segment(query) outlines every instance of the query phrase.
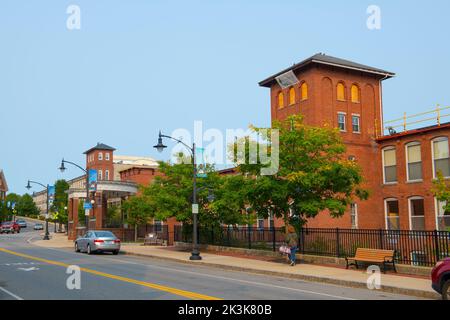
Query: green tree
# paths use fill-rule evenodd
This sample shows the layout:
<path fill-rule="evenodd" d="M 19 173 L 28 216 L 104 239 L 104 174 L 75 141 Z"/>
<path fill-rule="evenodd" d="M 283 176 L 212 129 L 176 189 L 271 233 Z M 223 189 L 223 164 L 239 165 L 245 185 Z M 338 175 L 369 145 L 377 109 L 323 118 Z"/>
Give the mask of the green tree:
<path fill-rule="evenodd" d="M 78 219 L 78 225 L 81 226 L 85 226 L 85 218 L 86 220 L 84 205 L 84 200 L 80 199 L 80 200 L 78 203 L 78 213 L 77 211 Z"/>
<path fill-rule="evenodd" d="M 68 195 L 67 191 L 69 188 L 69 184 L 63 179 L 55 181 L 55 197 L 54 202 L 52 206 L 51 211 L 55 213 L 57 217 L 57 222 L 67 224 L 68 220 L 68 214 L 65 208 L 68 204 Z"/>
<path fill-rule="evenodd" d="M 256 164 L 249 164 L 248 160 L 242 164 L 237 164 L 238 169 L 250 182 L 247 187 L 246 197 L 253 211 L 264 217 L 271 213 L 275 216 L 283 219 L 298 229 L 306 223 L 307 219 L 315 217 L 318 213 L 326 211 L 333 217 L 339 217 L 343 215 L 354 198 L 367 199 L 369 192 L 362 188 L 363 180 L 360 168 L 356 162 L 345 159 L 346 148 L 337 129 L 326 127 L 313 127 L 305 125 L 301 116 L 292 116 L 281 122 L 274 122 L 273 128 L 279 131 L 279 171 L 273 175 L 261 175 L 261 169 L 270 165 L 262 163 L 259 157 Z M 249 155 L 250 145 L 257 143 L 246 138 L 244 151 Z M 236 146 L 231 146 L 231 156 L 235 159 L 239 155 Z M 270 139 L 268 139 L 267 146 L 268 156 L 273 152 Z M 255 132 L 261 134 L 264 129 L 252 127 Z M 256 147 L 262 150 L 263 144 L 259 143 Z"/>
<path fill-rule="evenodd" d="M 137 241 L 137 229 L 139 225 L 146 224 L 153 211 L 153 208 L 150 202 L 145 197 L 141 196 L 132 197 L 123 203 L 122 208 L 126 216 L 126 222 L 134 226 L 135 230 L 135 241 Z"/>
<path fill-rule="evenodd" d="M 447 215 L 450 211 L 450 182 L 446 179 L 444 177 L 441 171 L 440 170 L 437 172 L 437 176 L 435 180 L 433 180 L 432 192 L 434 196 L 435 196 L 437 200 L 444 203 L 443 210 Z M 446 231 L 450 231 L 450 227 L 445 227 Z"/>
<path fill-rule="evenodd" d="M 17 203 L 15 207 L 17 214 L 17 215 L 30 217 L 33 216 L 38 215 L 40 212 L 38 208 L 34 202 L 32 196 L 28 194 L 23 194 L 25 195 L 21 196 Z"/>

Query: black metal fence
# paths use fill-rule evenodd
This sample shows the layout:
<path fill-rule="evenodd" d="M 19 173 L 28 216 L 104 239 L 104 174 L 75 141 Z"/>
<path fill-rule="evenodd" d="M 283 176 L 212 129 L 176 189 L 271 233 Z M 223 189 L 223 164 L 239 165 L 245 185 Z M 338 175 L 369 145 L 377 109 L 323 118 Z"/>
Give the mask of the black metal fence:
<path fill-rule="evenodd" d="M 434 266 L 436 262 L 445 257 L 450 257 L 450 232 L 442 231 L 376 230 L 364 229 L 323 229 L 303 228 L 299 234 L 299 252 L 305 254 L 339 257 L 353 256 L 357 248 L 366 248 L 395 250 L 396 263 L 418 266 Z M 277 251 L 280 246 L 284 244 L 284 228 L 229 227 L 209 228 L 200 227 L 198 233 L 199 244 L 205 244 L 234 247 Z M 192 226 L 175 226 L 174 235 L 174 241 L 187 242 L 192 242 Z"/>

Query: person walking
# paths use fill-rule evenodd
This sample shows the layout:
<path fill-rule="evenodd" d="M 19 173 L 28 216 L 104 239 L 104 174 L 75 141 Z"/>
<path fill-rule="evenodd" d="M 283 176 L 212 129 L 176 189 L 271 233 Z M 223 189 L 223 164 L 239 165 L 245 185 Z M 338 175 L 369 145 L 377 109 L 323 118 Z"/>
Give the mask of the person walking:
<path fill-rule="evenodd" d="M 296 232 L 295 233 L 295 228 L 291 225 L 290 224 L 287 228 L 287 233 L 285 239 L 285 240 L 287 244 L 290 248 L 291 252 L 289 256 L 291 266 L 295 266 L 296 262 L 296 253 L 298 249 L 298 236 Z"/>

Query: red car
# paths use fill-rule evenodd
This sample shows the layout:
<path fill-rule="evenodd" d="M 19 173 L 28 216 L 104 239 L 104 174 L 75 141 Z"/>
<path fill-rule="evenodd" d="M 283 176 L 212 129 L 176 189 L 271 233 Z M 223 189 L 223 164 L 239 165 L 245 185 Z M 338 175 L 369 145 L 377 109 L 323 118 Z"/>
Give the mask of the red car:
<path fill-rule="evenodd" d="M 432 288 L 440 294 L 444 300 L 450 300 L 450 258 L 446 258 L 446 259 L 439 261 L 433 269 L 431 274 L 432 280 Z"/>
<path fill-rule="evenodd" d="M 0 227 L 0 233 L 20 233 L 20 227 L 18 223 L 14 221 L 11 221 L 7 222 L 3 222 Z"/>

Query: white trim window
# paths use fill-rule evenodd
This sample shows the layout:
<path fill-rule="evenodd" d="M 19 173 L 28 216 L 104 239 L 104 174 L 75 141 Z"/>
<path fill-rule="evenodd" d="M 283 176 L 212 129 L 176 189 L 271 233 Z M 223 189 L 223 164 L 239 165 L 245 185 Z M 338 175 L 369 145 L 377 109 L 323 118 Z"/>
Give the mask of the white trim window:
<path fill-rule="evenodd" d="M 356 203 L 351 203 L 350 208 L 351 226 L 352 229 L 358 229 L 358 207 Z"/>
<path fill-rule="evenodd" d="M 425 229 L 425 220 L 424 199 L 421 197 L 413 197 L 409 199 L 409 204 L 410 224 L 410 228 L 411 230 L 420 231 L 424 231 Z"/>
<path fill-rule="evenodd" d="M 108 181 L 109 181 L 110 175 L 109 176 L 109 171 L 107 168 L 105 171 L 105 180 Z"/>
<path fill-rule="evenodd" d="M 102 170 L 98 170 L 98 179 L 100 182 L 103 178 L 103 175 L 102 172 L 103 174 Z"/>
<path fill-rule="evenodd" d="M 396 183 L 397 181 L 397 172 L 396 155 L 396 151 L 395 147 L 387 147 L 382 150 L 383 172 L 384 183 L 387 184 L 392 183 Z"/>
<path fill-rule="evenodd" d="M 98 160 L 101 161 L 103 160 L 103 154 L 104 153 L 100 152 L 98 154 Z"/>
<path fill-rule="evenodd" d="M 361 133 L 360 124 L 360 115 L 356 114 L 353 114 L 352 117 L 352 129 L 353 133 Z"/>
<path fill-rule="evenodd" d="M 405 145 L 406 150 L 406 154 L 407 172 L 407 181 L 411 182 L 412 181 L 422 181 L 422 167 L 421 150 L 421 146 L 419 142 L 412 142 Z"/>
<path fill-rule="evenodd" d="M 345 132 L 346 132 L 346 113 L 342 112 L 338 112 L 338 127 L 340 131 Z"/>
<path fill-rule="evenodd" d="M 108 161 L 110 160 L 110 153 L 108 152 L 106 153 L 105 154 L 105 160 Z"/>
<path fill-rule="evenodd" d="M 432 141 L 433 171 L 433 175 L 435 179 L 437 176 L 437 172 L 440 171 L 442 172 L 443 176 L 447 178 L 450 177 L 450 164 L 449 145 L 447 137 L 441 137 L 433 140 Z"/>
<path fill-rule="evenodd" d="M 392 198 L 390 199 L 386 199 L 385 202 L 385 207 L 386 229 L 388 230 L 400 230 L 400 223 L 399 208 L 399 204 L 397 199 Z"/>
<path fill-rule="evenodd" d="M 446 202 L 435 199 L 436 209 L 436 229 L 439 231 L 450 231 L 450 211 L 445 211 L 444 208 L 445 204 L 446 206 Z"/>

